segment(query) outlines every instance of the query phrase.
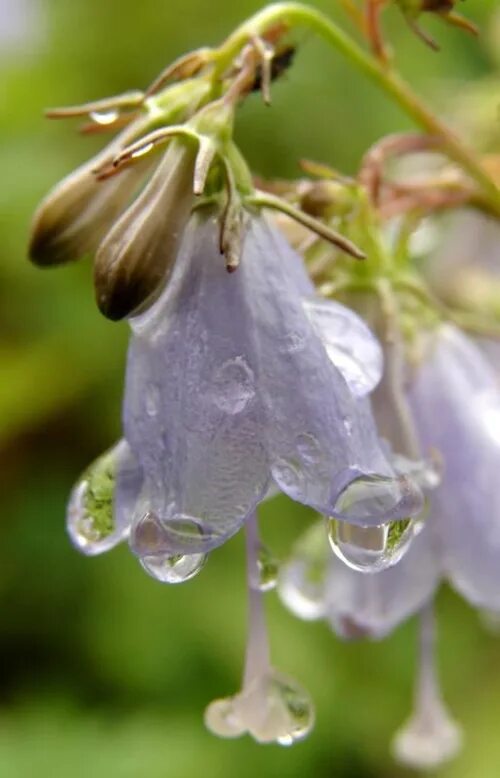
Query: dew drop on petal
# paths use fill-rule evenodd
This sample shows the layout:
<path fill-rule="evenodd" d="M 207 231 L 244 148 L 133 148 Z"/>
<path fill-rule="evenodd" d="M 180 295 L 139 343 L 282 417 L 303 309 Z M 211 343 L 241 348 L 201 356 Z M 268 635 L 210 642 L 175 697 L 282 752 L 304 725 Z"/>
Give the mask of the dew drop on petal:
<path fill-rule="evenodd" d="M 218 736 L 227 738 L 238 737 L 245 733 L 246 727 L 242 725 L 237 716 L 235 711 L 234 698 L 229 698 L 219 699 L 215 700 L 208 705 L 205 711 L 204 718 L 205 725 L 209 731 Z"/>
<path fill-rule="evenodd" d="M 303 334 L 295 332 L 289 332 L 282 337 L 277 345 L 278 349 L 281 353 L 295 353 L 303 349 L 305 342 L 305 338 Z"/>
<path fill-rule="evenodd" d="M 321 450 L 318 442 L 315 436 L 308 433 L 301 433 L 296 437 L 295 441 L 298 453 L 302 461 L 307 464 L 314 464 L 318 462 L 321 457 Z"/>
<path fill-rule="evenodd" d="M 145 399 L 145 404 L 146 412 L 148 416 L 152 417 L 156 416 L 159 412 L 161 399 L 159 387 L 155 384 L 151 384 L 146 388 Z"/>
<path fill-rule="evenodd" d="M 330 545 L 336 556 L 344 562 L 350 568 L 360 572 L 371 573 L 383 570 L 394 565 L 402 558 L 409 548 L 412 540 L 416 533 L 421 527 L 420 523 L 410 519 L 403 519 L 376 526 L 360 527 L 331 517 L 328 522 L 328 536 Z"/>
<path fill-rule="evenodd" d="M 183 583 L 191 579 L 199 573 L 206 561 L 207 555 L 203 554 L 191 554 L 187 555 L 181 555 L 169 556 L 165 555 L 140 557 L 140 562 L 145 571 L 154 578 L 163 583 L 174 584 Z"/>
<path fill-rule="evenodd" d="M 255 394 L 255 385 L 253 372 L 243 357 L 237 357 L 227 361 L 214 372 L 211 388 L 211 396 L 213 401 L 218 408 L 228 414 L 238 414 L 244 409 Z"/>
<path fill-rule="evenodd" d="M 279 459 L 275 464 L 273 470 L 274 479 L 278 484 L 281 490 L 288 491 L 286 490 L 301 489 L 303 478 L 300 467 L 300 463 L 291 460 Z"/>

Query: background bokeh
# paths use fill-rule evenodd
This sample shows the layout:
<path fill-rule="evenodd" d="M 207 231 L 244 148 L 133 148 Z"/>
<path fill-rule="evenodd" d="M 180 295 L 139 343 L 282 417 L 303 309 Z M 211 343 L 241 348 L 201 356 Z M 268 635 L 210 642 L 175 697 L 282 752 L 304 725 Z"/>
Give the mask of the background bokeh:
<path fill-rule="evenodd" d="M 95 560 L 82 558 L 71 548 L 64 530 L 65 501 L 81 469 L 118 437 L 127 327 L 106 322 L 95 310 L 88 262 L 53 271 L 37 271 L 25 258 L 31 212 L 49 187 L 94 151 L 97 140 L 79 137 L 71 124 L 43 121 L 43 107 L 78 102 L 146 85 L 167 62 L 187 49 L 219 41 L 241 19 L 261 5 L 251 0 L 0 0 L 0 778 L 180 778 L 285 777 L 388 778 L 409 774 L 390 761 L 389 738 L 410 711 L 415 625 L 407 624 L 390 639 L 378 644 L 340 644 L 324 625 L 296 622 L 271 595 L 267 596 L 275 662 L 310 689 L 317 703 L 318 723 L 309 740 L 292 748 L 260 747 L 249 740 L 219 741 L 203 730 L 202 713 L 207 701 L 238 689 L 245 637 L 245 605 L 242 537 L 237 537 L 212 555 L 202 575 L 182 587 L 164 587 L 147 577 L 125 547 Z M 381 134 L 410 127 L 405 117 L 324 44 L 303 33 L 296 64 L 274 89 L 273 108 L 265 108 L 257 97 L 248 100 L 239 117 L 238 138 L 255 171 L 266 176 L 294 176 L 299 157 L 322 159 L 350 172 L 367 145 Z M 436 774 L 445 778 L 498 778 L 500 767 L 500 640 L 483 630 L 477 615 L 448 589 L 440 593 L 440 661 L 446 696 L 467 737 L 462 757 Z M 494 66 L 484 44 L 430 20 L 426 25 L 444 45 L 438 56 L 413 38 L 397 13 L 389 13 L 387 22 L 402 70 L 440 111 L 475 79 L 491 79 Z M 265 538 L 282 556 L 311 515 L 280 497 L 264 509 Z M 483 29 L 496 3 L 492 0 L 469 0 L 464 9 Z M 336 1 L 316 4 L 335 13 Z"/>

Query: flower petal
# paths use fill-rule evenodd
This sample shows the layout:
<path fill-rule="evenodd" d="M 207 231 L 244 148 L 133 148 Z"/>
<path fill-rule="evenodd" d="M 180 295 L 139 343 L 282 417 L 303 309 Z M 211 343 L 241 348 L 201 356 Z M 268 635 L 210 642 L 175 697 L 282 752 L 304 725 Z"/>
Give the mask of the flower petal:
<path fill-rule="evenodd" d="M 423 606 L 431 597 L 439 582 L 440 574 L 438 553 L 434 543 L 431 529 L 427 526 L 413 541 L 406 555 L 395 565 L 383 571 L 369 574 L 358 572 L 335 560 L 330 565 L 325 590 L 325 607 L 327 618 L 335 632 L 341 637 L 349 639 L 363 637 L 379 639 L 384 637 Z"/>
<path fill-rule="evenodd" d="M 444 472 L 442 482 L 432 495 L 430 519 L 439 533 L 445 570 L 454 586 L 475 605 L 496 610 L 500 609 L 500 493 L 498 489 L 498 475 L 500 471 L 500 398 L 494 373 L 477 347 L 456 328 L 447 325 L 441 327 L 435 336 L 434 347 L 427 360 L 422 363 L 411 390 L 411 398 L 419 433 L 424 447 L 438 449 L 443 459 Z"/>
<path fill-rule="evenodd" d="M 170 285 L 156 304 L 145 314 L 130 321 L 134 332 L 129 355 L 124 413 L 126 437 L 144 469 L 146 478 L 131 538 L 132 548 L 140 556 L 146 555 L 151 531 L 154 536 L 152 553 L 184 554 L 204 552 L 220 544 L 236 532 L 266 493 L 269 485 L 269 468 L 265 445 L 265 421 L 257 383 L 257 365 L 251 337 L 252 323 L 248 314 L 244 281 L 240 273 L 228 274 L 218 250 L 216 220 L 195 217 L 186 235 Z"/>
<path fill-rule="evenodd" d="M 294 499 L 316 508 L 319 512 L 344 518 L 335 508 L 339 495 L 354 479 L 364 476 L 388 476 L 388 499 L 384 501 L 382 514 L 376 505 L 372 516 L 365 509 L 359 518 L 353 508 L 345 518 L 350 521 L 371 524 L 408 515 L 407 494 L 393 483 L 393 470 L 381 449 L 369 406 L 355 401 L 343 377 L 327 357 L 324 347 L 303 308 L 300 290 L 294 275 L 289 275 L 289 266 L 296 267 L 296 255 L 277 230 L 273 229 L 262 219 L 255 218 L 251 220 L 239 273 L 244 279 L 251 308 L 260 369 L 260 385 L 267 418 L 266 428 L 268 449 L 272 459 L 272 474 L 281 489 Z"/>
<path fill-rule="evenodd" d="M 303 303 L 305 311 L 322 342 L 328 356 L 343 376 L 354 396 L 362 397 L 371 392 L 380 381 L 383 368 L 383 358 L 381 346 L 369 328 L 358 315 L 346 307 L 336 302 L 317 297 L 305 299 Z"/>

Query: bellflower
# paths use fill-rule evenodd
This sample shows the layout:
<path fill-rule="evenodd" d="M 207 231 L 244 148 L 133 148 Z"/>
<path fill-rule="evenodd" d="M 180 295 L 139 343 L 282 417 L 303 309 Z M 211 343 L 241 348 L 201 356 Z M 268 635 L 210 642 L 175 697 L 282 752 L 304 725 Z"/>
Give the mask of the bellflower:
<path fill-rule="evenodd" d="M 158 301 L 143 314 L 131 319 L 132 337 L 128 361 L 124 414 L 125 448 L 133 457 L 142 480 L 121 533 L 111 521 L 105 546 L 130 532 L 130 545 L 150 573 L 160 578 L 164 560 L 189 555 L 197 559 L 233 535 L 264 498 L 273 482 L 287 495 L 341 521 L 374 526 L 413 516 L 421 508 L 421 493 L 409 477 L 397 476 L 380 444 L 368 405 L 359 400 L 378 380 L 381 368 L 381 351 L 367 327 L 349 309 L 316 297 L 302 262 L 281 235 L 257 214 L 249 215 L 240 267 L 236 273 L 228 274 L 219 256 L 217 220 L 213 214 L 195 214 L 185 235 L 170 283 Z M 78 546 L 89 553 L 102 550 L 102 536 L 95 545 L 80 537 L 81 523 L 70 510 L 70 531 Z M 118 494 L 122 494 L 122 475 L 118 466 Z"/>
<path fill-rule="evenodd" d="M 305 618 L 325 618 L 340 636 L 346 638 L 369 637 L 380 640 L 411 615 L 426 608 L 441 581 L 445 579 L 475 607 L 492 611 L 500 611 L 500 505 L 496 485 L 500 461 L 500 398 L 496 376 L 478 347 L 455 327 L 442 324 L 429 338 L 423 361 L 412 370 L 408 388 L 408 399 L 422 449 L 436 451 L 442 461 L 442 481 L 429 494 L 429 514 L 420 533 L 403 559 L 390 569 L 374 573 L 361 573 L 335 561 L 326 562 L 324 534 L 317 528 L 297 548 L 297 552 L 283 572 L 280 587 L 283 600 L 296 614 Z M 417 690 L 417 709 L 414 717 L 395 742 L 395 751 L 402 760 L 426 768 L 452 756 L 459 746 L 458 731 L 445 712 L 434 675 L 432 653 L 429 647 L 429 615 L 423 617 L 425 647 Z"/>

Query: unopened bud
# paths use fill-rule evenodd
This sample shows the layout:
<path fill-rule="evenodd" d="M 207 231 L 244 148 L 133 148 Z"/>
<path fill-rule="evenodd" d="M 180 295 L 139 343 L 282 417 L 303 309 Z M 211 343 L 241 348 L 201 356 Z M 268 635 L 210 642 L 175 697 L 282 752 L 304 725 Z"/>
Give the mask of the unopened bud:
<path fill-rule="evenodd" d="M 118 320 L 138 311 L 154 301 L 168 279 L 173 267 L 181 238 L 193 205 L 193 180 L 197 149 L 195 144 L 189 141 L 173 139 L 162 161 L 145 189 L 114 225 L 97 251 L 94 277 L 97 302 L 102 314 L 113 320 Z"/>
<path fill-rule="evenodd" d="M 30 259 L 39 266 L 53 266 L 76 260 L 88 253 L 94 252 L 113 222 L 127 205 L 151 164 L 150 158 L 143 160 L 113 177 L 100 182 L 93 173 L 113 156 L 120 144 L 114 143 L 61 181 L 42 202 L 34 216 L 29 252 Z"/>

